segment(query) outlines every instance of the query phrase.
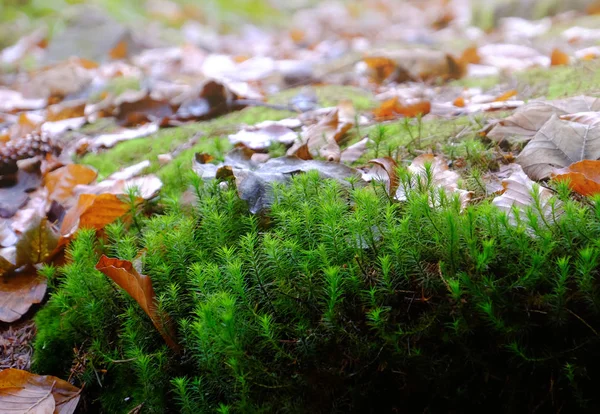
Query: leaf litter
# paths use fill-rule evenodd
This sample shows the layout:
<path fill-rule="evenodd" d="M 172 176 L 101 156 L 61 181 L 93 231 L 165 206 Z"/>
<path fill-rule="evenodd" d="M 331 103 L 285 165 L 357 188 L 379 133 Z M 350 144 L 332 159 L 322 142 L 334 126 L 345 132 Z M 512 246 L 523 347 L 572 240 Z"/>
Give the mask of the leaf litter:
<path fill-rule="evenodd" d="M 88 153 L 101 153 L 132 139 L 158 140 L 156 131 L 213 119 L 252 106 L 294 113 L 284 120 L 274 119 L 251 125 L 232 125 L 227 135 L 234 149 L 215 160 L 211 154 L 196 154 L 193 163 L 188 151 L 204 136 L 177 152 L 159 154 L 160 167 L 170 165 L 179 153 L 186 154 L 194 172 L 206 180 L 217 179 L 235 187 L 252 212 L 260 214 L 272 203 L 272 184 L 287 182 L 293 175 L 314 170 L 347 186 L 353 180 L 363 185 L 382 182 L 389 196 L 401 202 L 427 182 L 435 192 L 458 197 L 463 208 L 477 199 L 465 183 L 469 179 L 464 155 L 447 154 L 447 148 L 420 135 L 421 127 L 445 120 L 468 119 L 470 123 L 451 138 L 454 145 L 465 133 L 494 143 L 494 167 L 479 161 L 485 169 L 485 195 L 499 193 L 492 203 L 506 212 L 514 225 L 518 214 L 533 207 L 544 220 L 559 211 L 550 191 L 536 184 L 548 179 L 567 180 L 574 191 L 583 195 L 598 194 L 598 135 L 600 105 L 594 95 L 551 100 L 530 93 L 514 81 L 521 71 L 573 66 L 600 58 L 598 31 L 576 25 L 553 33 L 555 22 L 570 22 L 572 14 L 532 21 L 517 17 L 501 18 L 495 28 L 484 32 L 472 23 L 473 8 L 461 0 L 396 1 L 368 0 L 361 5 L 367 13 L 356 13 L 351 4 L 333 1 L 289 11 L 285 29 L 244 26 L 225 34 L 182 13 L 153 9 L 147 17 L 166 16 L 173 21 L 185 21 L 174 40 L 165 41 L 137 28 L 127 27 L 94 8 L 81 7 L 64 30 L 51 38 L 44 28 L 33 31 L 0 52 L 0 64 L 9 69 L 0 78 L 0 321 L 16 323 L 44 298 L 47 282 L 36 274 L 40 264 L 53 262 L 80 227 L 100 230 L 148 200 L 160 200 L 162 182 L 143 155 L 98 183 L 96 169 L 75 163 Z M 151 281 L 126 262 L 103 257 L 98 267 L 138 302 L 170 345 L 176 345 L 173 331 L 154 308 Z M 57 397 L 44 388 L 49 379 L 14 370 L 4 370 L 1 387 L 27 388 L 35 400 L 16 401 L 18 409 L 34 403 L 50 412 L 73 412 L 80 391 L 53 379 L 71 397 Z M 321 85 L 350 85 L 375 97 L 376 103 L 360 107 L 337 95 L 325 106 L 314 92 Z M 373 125 L 403 125 L 411 143 L 381 148 Z M 299 88 L 283 105 L 274 105 L 269 98 Z M 494 87 L 467 86 L 490 77 L 499 78 Z M 89 127 L 108 119 L 113 126 L 104 132 Z M 1 340 L 18 343 L 9 325 Z M 28 362 L 17 356 L 10 367 L 27 368 Z M 11 353 L 24 355 L 17 344 Z M 411 134 L 418 127 L 418 140 Z"/>

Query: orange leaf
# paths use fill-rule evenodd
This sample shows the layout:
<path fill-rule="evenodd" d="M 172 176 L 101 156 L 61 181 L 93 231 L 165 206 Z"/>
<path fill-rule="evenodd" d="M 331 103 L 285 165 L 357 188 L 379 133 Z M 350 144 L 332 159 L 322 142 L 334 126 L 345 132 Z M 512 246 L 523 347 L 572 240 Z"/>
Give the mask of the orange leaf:
<path fill-rule="evenodd" d="M 557 170 L 552 174 L 555 180 L 560 181 L 569 180 L 569 187 L 574 191 L 585 196 L 591 196 L 596 194 L 600 194 L 600 161 L 596 160 L 584 160 L 571 164 L 570 166 Z"/>
<path fill-rule="evenodd" d="M 22 370 L 10 368 L 0 372 L 0 404 L 3 413 L 37 413 L 72 414 L 75 410 L 79 401 L 81 390 L 66 381 L 53 376 L 41 376 Z"/>
<path fill-rule="evenodd" d="M 37 271 L 32 267 L 23 272 L 11 274 L 0 277 L 0 321 L 10 323 L 20 319 L 30 308 L 34 304 L 40 303 L 45 296 L 47 284 L 46 278 L 37 275 Z"/>
<path fill-rule="evenodd" d="M 75 186 L 80 184 L 85 185 L 89 184 L 95 180 L 97 176 L 96 171 L 84 165 L 78 164 L 69 164 L 53 171 L 47 174 L 44 180 L 44 184 L 48 191 L 48 199 L 64 204 L 73 196 L 73 190 Z"/>
<path fill-rule="evenodd" d="M 517 95 L 517 91 L 513 89 L 514 90 L 510 90 L 499 96 L 493 101 L 496 102 L 506 101 L 513 97 Z"/>
<path fill-rule="evenodd" d="M 463 97 L 458 97 L 454 100 L 453 104 L 454 106 L 461 107 L 465 107 L 465 101 Z"/>
<path fill-rule="evenodd" d="M 67 102 L 50 106 L 47 113 L 46 121 L 51 122 L 74 118 L 83 117 L 86 103 L 82 101 L 77 101 L 73 102 Z"/>
<path fill-rule="evenodd" d="M 551 66 L 566 65 L 568 65 L 570 61 L 570 57 L 565 53 L 556 48 L 552 51 L 551 58 Z"/>
<path fill-rule="evenodd" d="M 126 41 L 122 40 L 110 50 L 109 55 L 110 59 L 115 60 L 119 60 L 124 59 L 127 57 L 128 53 L 128 45 Z"/>
<path fill-rule="evenodd" d="M 472 46 L 464 50 L 460 58 L 460 61 L 465 64 L 478 64 L 482 61 L 475 46 Z"/>
<path fill-rule="evenodd" d="M 92 228 L 99 230 L 126 214 L 130 207 L 113 194 L 102 194 L 98 195 L 92 194 L 81 194 L 78 199 L 77 204 L 69 209 L 64 217 L 60 233 L 63 238 L 69 238 L 80 228 Z"/>
<path fill-rule="evenodd" d="M 393 60 L 386 57 L 367 57 L 363 59 L 366 64 L 373 72 L 371 77 L 373 81 L 377 83 L 381 83 L 387 79 L 393 74 L 397 67 L 397 64 Z"/>
<path fill-rule="evenodd" d="M 377 108 L 372 111 L 378 121 L 394 119 L 400 116 L 409 117 L 415 117 L 420 115 L 424 115 L 430 112 L 431 108 L 431 104 L 427 101 L 423 101 L 408 105 L 404 105 L 399 102 L 397 97 L 385 101 Z"/>
<path fill-rule="evenodd" d="M 174 342 L 175 334 L 169 319 L 161 316 L 157 310 L 155 300 L 155 294 L 152 285 L 152 281 L 148 276 L 139 274 L 131 262 L 107 257 L 103 254 L 95 268 L 112 280 L 133 298 L 150 318 L 157 329 L 168 345 L 173 349 L 177 349 L 180 347 Z"/>

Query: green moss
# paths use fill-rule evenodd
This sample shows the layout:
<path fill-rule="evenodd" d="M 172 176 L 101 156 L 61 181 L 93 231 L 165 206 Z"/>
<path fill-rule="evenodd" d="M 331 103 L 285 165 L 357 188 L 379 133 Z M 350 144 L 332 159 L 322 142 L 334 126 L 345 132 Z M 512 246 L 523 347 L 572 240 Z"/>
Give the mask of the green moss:
<path fill-rule="evenodd" d="M 377 103 L 373 94 L 366 90 L 350 86 L 334 85 L 319 85 L 308 87 L 297 87 L 277 93 L 270 97 L 268 101 L 274 104 L 287 105 L 291 104 L 291 100 L 299 94 L 314 93 L 317 98 L 319 106 L 324 107 L 336 106 L 341 100 L 348 100 L 352 102 L 356 110 L 363 111 L 371 109 L 375 107 Z"/>
<path fill-rule="evenodd" d="M 312 172 L 295 176 L 290 183 L 273 186 L 273 204 L 262 220 L 250 215 L 234 187 L 194 181 L 199 201 L 192 212 L 182 213 L 179 207 L 144 221 L 142 231 L 118 223 L 107 227 L 105 244 L 94 243 L 93 231 L 82 231 L 69 250 L 69 261 L 51 285 L 51 299 L 36 319 L 39 333 L 34 345 L 34 369 L 41 370 L 45 361 L 56 360 L 55 349 L 80 349 L 89 362 L 72 377 L 77 386 L 86 381 L 84 399 L 91 411 L 125 413 L 143 402 L 144 412 L 226 412 L 237 413 L 282 412 L 415 412 L 548 412 L 560 405 L 567 412 L 593 412 L 600 402 L 596 390 L 600 376 L 598 322 L 600 311 L 600 285 L 598 281 L 600 196 L 584 203 L 560 189 L 560 206 L 553 197 L 548 216 L 539 199 L 526 211 L 514 210 L 514 223 L 486 199 L 463 210 L 458 199 L 437 191 L 430 173 L 419 183 L 403 168 L 397 174 L 408 195 L 405 203 L 392 201 L 379 186 L 350 188 Z M 142 266 L 157 295 L 157 312 L 175 324 L 182 352 L 170 350 L 139 305 L 94 268 L 99 252 L 129 260 L 142 250 Z M 48 374 L 66 376 L 70 361 L 60 361 Z M 482 151 L 481 145 L 471 140 L 461 151 Z M 548 379 L 554 382 L 552 398 L 548 398 Z M 51 317 L 60 319 L 60 324 L 47 323 Z"/>
<path fill-rule="evenodd" d="M 90 165 L 98 170 L 100 180 L 124 167 L 146 160 L 152 163 L 147 172 L 159 172 L 159 176 L 167 180 L 165 184 L 165 191 L 170 192 L 170 185 L 178 183 L 179 179 L 175 177 L 175 172 L 184 165 L 188 170 L 191 165 L 192 156 L 194 152 L 206 152 L 218 158 L 223 156 L 224 152 L 231 147 L 226 134 L 234 133 L 244 124 L 252 124 L 267 120 L 276 120 L 296 115 L 292 112 L 260 107 L 250 107 L 210 121 L 195 123 L 173 128 L 162 129 L 150 136 L 119 143 L 113 148 L 97 153 L 89 153 L 76 162 Z M 185 150 L 178 154 L 172 164 L 161 168 L 157 160 L 158 155 L 170 153 L 194 138 L 198 138 L 198 143 L 194 145 L 192 149 Z M 88 131 L 99 129 L 105 131 L 111 125 L 103 125 L 97 126 L 92 125 L 87 127 Z"/>
<path fill-rule="evenodd" d="M 456 80 L 451 82 L 450 85 L 462 87 L 467 88 L 480 88 L 485 91 L 490 89 L 498 85 L 501 81 L 500 76 L 487 76 L 483 77 L 466 77 L 462 79 Z"/>
<path fill-rule="evenodd" d="M 519 73 L 516 76 L 518 83 L 519 96 L 529 98 L 541 98 L 554 99 L 582 94 L 593 95 L 600 92 L 600 62 L 591 61 L 589 62 L 581 62 L 568 66 L 560 66 L 548 68 L 533 69 Z"/>

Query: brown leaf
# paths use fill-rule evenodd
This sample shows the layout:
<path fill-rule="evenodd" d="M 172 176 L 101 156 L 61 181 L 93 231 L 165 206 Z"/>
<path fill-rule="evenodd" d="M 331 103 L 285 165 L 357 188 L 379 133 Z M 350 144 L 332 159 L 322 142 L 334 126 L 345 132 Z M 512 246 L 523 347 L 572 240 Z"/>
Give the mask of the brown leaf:
<path fill-rule="evenodd" d="M 156 100 L 147 95 L 136 100 L 130 101 L 124 101 L 119 104 L 116 109 L 116 117 L 120 124 L 126 126 L 135 126 L 151 122 L 155 122 L 162 123 L 164 119 L 171 117 L 174 113 L 173 109 L 169 102 L 162 100 Z"/>
<path fill-rule="evenodd" d="M 504 139 L 508 139 L 512 142 L 528 142 L 537 132 L 554 114 L 559 115 L 564 115 L 577 112 L 600 111 L 600 99 L 587 96 L 579 96 L 560 100 L 548 101 L 533 101 L 519 108 L 510 116 L 496 123 L 487 135 L 487 137 L 496 141 L 500 141 Z"/>
<path fill-rule="evenodd" d="M 128 55 L 128 51 L 129 45 L 128 43 L 125 39 L 120 41 L 110 50 L 109 55 L 110 59 L 114 60 L 118 60 L 125 59 Z"/>
<path fill-rule="evenodd" d="M 98 195 L 90 194 L 81 194 L 78 199 L 77 204 L 70 208 L 65 215 L 61 228 L 60 233 L 63 238 L 69 238 L 80 228 L 91 228 L 99 230 L 126 214 L 129 210 L 129 206 L 113 194 L 102 194 Z"/>
<path fill-rule="evenodd" d="M 391 80 L 393 74 L 396 79 L 392 79 L 396 82 L 402 82 L 410 80 L 410 76 L 406 71 L 398 70 L 400 69 L 394 60 L 386 57 L 378 56 L 373 57 L 367 57 L 363 59 L 363 61 L 369 69 L 369 74 L 372 81 L 378 84 L 382 84 L 386 80 Z M 397 80 L 398 77 L 403 77 L 395 74 L 396 71 L 403 74 L 404 79 Z"/>
<path fill-rule="evenodd" d="M 459 60 L 465 64 L 478 64 L 482 61 L 478 53 L 477 48 L 476 46 L 472 46 L 464 50 Z"/>
<path fill-rule="evenodd" d="M 16 245 L 17 252 L 16 263 L 17 267 L 24 265 L 42 263 L 48 261 L 56 252 L 59 236 L 46 217 L 36 217 L 29 225 L 28 229 L 20 238 Z"/>
<path fill-rule="evenodd" d="M 501 95 L 496 98 L 495 98 L 494 102 L 501 102 L 506 101 L 512 98 L 517 95 L 517 91 L 513 89 L 514 90 L 510 90 Z"/>
<path fill-rule="evenodd" d="M 395 119 L 401 116 L 408 117 L 416 117 L 420 115 L 425 115 L 429 113 L 431 109 L 431 104 L 427 101 L 423 101 L 407 105 L 400 103 L 397 97 L 385 101 L 377 108 L 373 112 L 377 121 L 382 121 Z"/>
<path fill-rule="evenodd" d="M 575 162 L 585 160 L 595 160 L 600 159 L 600 128 L 580 123 L 565 121 L 553 115 L 551 119 L 540 129 L 526 146 L 516 159 L 528 176 L 534 180 L 540 180 L 549 177 L 554 169 L 568 166 Z"/>
<path fill-rule="evenodd" d="M 422 154 L 414 159 L 408 169 L 413 175 L 413 179 L 410 184 L 410 188 L 415 188 L 418 183 L 423 183 L 426 179 L 426 165 L 430 164 L 432 183 L 433 187 L 441 188 L 448 194 L 458 193 L 462 206 L 465 207 L 471 197 L 471 192 L 459 188 L 459 184 L 460 176 L 457 172 L 449 170 L 447 162 L 442 156 L 435 156 L 432 154 Z M 407 199 L 406 190 L 403 185 L 399 185 L 396 193 L 395 198 L 402 201 Z"/>
<path fill-rule="evenodd" d="M 21 169 L 19 169 L 17 175 L 16 183 L 14 185 L 7 187 L 0 187 L 0 217 L 7 218 L 13 217 L 18 210 L 26 204 L 30 197 L 29 193 L 38 187 L 41 182 L 41 178 L 39 174 L 35 173 L 31 173 Z"/>
<path fill-rule="evenodd" d="M 117 284 L 135 300 L 149 317 L 167 344 L 173 349 L 177 350 L 179 347 L 175 341 L 176 336 L 170 320 L 161 316 L 157 310 L 155 300 L 156 300 L 151 280 L 148 276 L 139 274 L 131 262 L 107 257 L 103 254 L 95 268 L 103 273 Z"/>
<path fill-rule="evenodd" d="M 363 178 L 368 180 L 373 179 L 385 183 L 387 192 L 391 195 L 394 194 L 398 185 L 397 168 L 397 163 L 393 158 L 389 157 L 380 158 L 369 160 L 369 163 L 373 165 L 366 174 L 363 174 Z"/>
<path fill-rule="evenodd" d="M 52 105 L 48 107 L 47 111 L 46 122 L 54 122 L 68 119 L 75 118 L 83 117 L 86 104 L 85 101 L 79 100 L 70 101 L 62 102 L 58 104 Z"/>
<path fill-rule="evenodd" d="M 569 114 L 559 116 L 561 120 L 575 122 L 591 126 L 595 126 L 600 124 L 600 112 L 590 111 L 586 112 L 580 112 Z"/>
<path fill-rule="evenodd" d="M 558 181 L 569 181 L 569 187 L 574 191 L 585 196 L 591 196 L 596 194 L 600 194 L 600 161 L 596 160 L 584 160 L 571 164 L 570 166 L 556 170 L 552 173 L 552 177 Z"/>
<path fill-rule="evenodd" d="M 6 275 L 0 277 L 0 321 L 10 323 L 20 319 L 30 308 L 34 304 L 40 303 L 43 299 L 45 295 L 47 284 L 46 277 L 38 276 L 35 268 L 29 267 L 25 271 Z"/>
<path fill-rule="evenodd" d="M 552 52 L 551 57 L 551 66 L 568 65 L 570 62 L 570 57 L 565 53 L 560 50 L 555 48 Z"/>
<path fill-rule="evenodd" d="M 507 213 L 512 224 L 516 224 L 516 220 L 513 210 L 513 206 L 524 212 L 527 207 L 534 205 L 534 201 L 532 194 L 534 184 L 520 168 L 515 167 L 515 172 L 511 174 L 508 178 L 502 181 L 504 189 L 503 194 L 495 198 L 491 203 L 501 210 Z M 548 201 L 553 195 L 551 191 L 545 188 L 540 186 L 538 190 L 541 203 L 541 208 L 545 220 L 551 219 L 553 214 L 552 207 Z M 558 202 L 555 207 L 560 209 Z"/>
<path fill-rule="evenodd" d="M 36 375 L 19 369 L 10 368 L 0 372 L 0 405 L 4 413 L 59 414 L 70 414 L 74 413 L 80 398 L 81 389 L 80 389 L 57 377 Z"/>
<path fill-rule="evenodd" d="M 87 166 L 79 164 L 69 164 L 47 174 L 44 180 L 44 184 L 48 191 L 48 199 L 57 201 L 62 204 L 66 204 L 68 200 L 73 197 L 73 191 L 74 187 L 81 184 L 84 185 L 89 184 L 95 180 L 97 176 L 97 172 Z"/>
<path fill-rule="evenodd" d="M 315 158 L 319 156 L 330 161 L 340 161 L 341 152 L 338 143 L 349 129 L 354 125 L 349 122 L 343 122 L 339 120 L 338 111 L 339 110 L 335 109 L 317 123 L 306 128 L 301 134 L 301 142 L 296 141 L 287 152 L 288 155 L 296 155 L 303 159 Z M 301 148 L 306 144 L 307 153 Z"/>

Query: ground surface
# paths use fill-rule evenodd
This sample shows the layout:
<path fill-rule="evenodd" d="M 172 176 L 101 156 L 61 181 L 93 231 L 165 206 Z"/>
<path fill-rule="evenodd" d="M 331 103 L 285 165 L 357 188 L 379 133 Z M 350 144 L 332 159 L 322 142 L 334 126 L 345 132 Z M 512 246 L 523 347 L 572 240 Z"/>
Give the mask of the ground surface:
<path fill-rule="evenodd" d="M 0 53 L 0 170 L 3 186 L 0 190 L 0 275 L 1 368 L 28 369 L 34 328 L 27 319 L 44 298 L 47 281 L 36 276 L 35 267 L 60 257 L 60 251 L 83 221 L 99 228 L 118 217 L 118 213 L 103 221 L 96 218 L 107 206 L 83 206 L 80 194 L 113 194 L 111 208 L 121 209 L 118 197 L 139 186 L 141 198 L 155 202 L 189 202 L 187 191 L 190 173 L 213 179 L 219 165 L 242 171 L 258 168 L 269 159 L 288 155 L 345 164 L 358 169 L 364 180 L 394 181 L 393 166 L 409 166 L 416 157 L 428 153 L 441 169 L 456 172 L 449 181 L 440 180 L 441 187 L 460 192 L 464 203 L 499 196 L 508 171 L 518 173 L 527 189 L 535 181 L 543 183 L 557 170 L 582 160 L 598 160 L 600 153 L 594 148 L 586 153 L 586 144 L 571 143 L 568 152 L 585 154 L 568 162 L 528 155 L 539 146 L 538 131 L 547 126 L 551 141 L 561 125 L 548 125 L 552 114 L 563 117 L 556 122 L 594 130 L 600 109 L 594 98 L 563 101 L 581 95 L 597 97 L 600 87 L 600 16 L 595 2 L 582 2 L 569 11 L 551 2 L 536 2 L 539 15 L 519 17 L 520 9 L 500 2 L 487 8 L 462 0 L 323 2 L 275 3 L 237 0 L 202 7 L 167 1 L 149 1 L 145 8 L 131 2 L 38 6 L 10 1 L 0 6 L 2 39 L 12 39 Z M 535 100 L 558 101 L 549 112 L 526 106 Z M 526 173 L 513 169 L 515 158 Z M 573 143 L 577 139 L 568 134 L 560 137 Z M 413 165 L 418 173 L 423 157 Z"/>

